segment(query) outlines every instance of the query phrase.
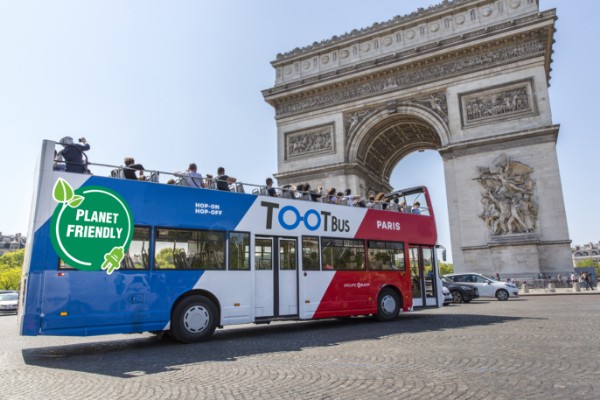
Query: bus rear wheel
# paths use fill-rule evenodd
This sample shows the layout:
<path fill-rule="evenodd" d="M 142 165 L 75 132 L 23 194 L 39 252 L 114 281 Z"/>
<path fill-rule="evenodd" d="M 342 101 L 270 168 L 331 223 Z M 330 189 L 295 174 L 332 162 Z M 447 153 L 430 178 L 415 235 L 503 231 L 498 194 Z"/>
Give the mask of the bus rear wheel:
<path fill-rule="evenodd" d="M 400 299 L 397 293 L 393 290 L 389 288 L 384 288 L 380 293 L 378 297 L 378 301 L 377 320 L 384 322 L 390 321 L 394 319 L 398 316 L 400 309 Z"/>
<path fill-rule="evenodd" d="M 172 314 L 170 332 L 174 339 L 183 343 L 192 343 L 207 340 L 213 333 L 217 325 L 217 309 L 214 303 L 209 299 L 203 296 L 195 295 L 186 298 L 178 304 Z"/>

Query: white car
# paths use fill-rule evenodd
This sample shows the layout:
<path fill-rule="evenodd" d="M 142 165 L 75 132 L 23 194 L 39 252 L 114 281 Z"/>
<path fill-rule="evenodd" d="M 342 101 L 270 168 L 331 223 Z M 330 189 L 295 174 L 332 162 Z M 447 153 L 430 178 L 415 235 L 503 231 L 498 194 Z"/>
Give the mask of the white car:
<path fill-rule="evenodd" d="M 501 301 L 506 301 L 510 297 L 518 297 L 518 288 L 514 285 L 506 282 L 498 281 L 477 273 L 458 273 L 454 274 L 443 275 L 456 283 L 465 283 L 477 287 L 480 297 L 495 297 Z"/>
<path fill-rule="evenodd" d="M 5 292 L 0 294 L 0 313 L 17 313 L 18 299 L 18 292 Z"/>
<path fill-rule="evenodd" d="M 443 304 L 444 306 L 449 304 L 452 303 L 453 299 L 453 297 L 449 289 L 444 286 L 443 285 L 442 289 L 444 300 Z"/>

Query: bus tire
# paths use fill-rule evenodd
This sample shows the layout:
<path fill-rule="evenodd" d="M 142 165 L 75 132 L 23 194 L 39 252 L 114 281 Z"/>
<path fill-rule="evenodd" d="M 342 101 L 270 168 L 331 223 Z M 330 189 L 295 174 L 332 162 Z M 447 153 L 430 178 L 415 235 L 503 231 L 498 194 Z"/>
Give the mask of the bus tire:
<path fill-rule="evenodd" d="M 171 334 L 175 340 L 184 343 L 189 343 L 200 342 L 208 339 L 213 333 L 217 325 L 217 309 L 214 303 L 209 299 L 203 296 L 195 295 L 186 298 L 177 305 L 172 314 L 171 323 Z"/>
<path fill-rule="evenodd" d="M 397 293 L 397 292 L 392 289 L 388 288 L 384 288 L 379 294 L 378 299 L 377 313 L 376 318 L 380 321 L 385 322 L 393 320 L 399 315 L 400 307 L 400 298 Z"/>

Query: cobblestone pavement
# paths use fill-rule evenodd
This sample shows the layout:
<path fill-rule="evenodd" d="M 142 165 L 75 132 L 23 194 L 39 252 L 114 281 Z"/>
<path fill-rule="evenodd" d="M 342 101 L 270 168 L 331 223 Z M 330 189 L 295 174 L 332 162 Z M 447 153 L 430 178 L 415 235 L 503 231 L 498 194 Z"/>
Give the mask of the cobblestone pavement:
<path fill-rule="evenodd" d="M 212 341 L 191 345 L 180 345 L 149 335 L 117 335 L 82 338 L 54 337 L 18 337 L 16 316 L 0 316 L 0 399 L 344 399 L 600 399 L 600 295 L 582 296 L 526 297 L 507 301 L 485 300 L 404 314 L 396 322 L 382 323 L 363 318 L 273 324 L 268 326 L 246 326 L 218 330 Z"/>

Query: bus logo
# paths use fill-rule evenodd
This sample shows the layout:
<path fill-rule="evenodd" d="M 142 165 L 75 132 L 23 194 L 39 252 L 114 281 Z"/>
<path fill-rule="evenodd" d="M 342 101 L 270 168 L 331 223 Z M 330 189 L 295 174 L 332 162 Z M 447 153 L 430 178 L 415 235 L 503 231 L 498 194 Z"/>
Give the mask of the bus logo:
<path fill-rule="evenodd" d="M 131 212 L 126 202 L 116 192 L 104 187 L 89 186 L 73 190 L 69 183 L 60 177 L 56 182 L 53 191 L 53 199 L 59 203 L 55 209 L 51 222 L 51 238 L 54 249 L 63 260 L 70 266 L 77 269 L 90 271 L 104 270 L 109 274 L 118 269 L 132 238 L 133 226 L 133 220 Z"/>
<path fill-rule="evenodd" d="M 350 225 L 348 219 L 342 219 L 332 215 L 332 213 L 324 211 L 319 212 L 314 209 L 310 209 L 302 215 L 297 208 L 289 205 L 283 207 L 277 213 L 273 211 L 280 208 L 278 203 L 262 201 L 261 206 L 267 208 L 266 229 L 272 229 L 273 221 L 273 214 L 275 213 L 279 225 L 286 230 L 294 230 L 302 223 L 306 230 L 315 231 L 322 226 L 325 232 L 329 231 L 350 232 Z"/>

